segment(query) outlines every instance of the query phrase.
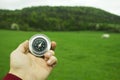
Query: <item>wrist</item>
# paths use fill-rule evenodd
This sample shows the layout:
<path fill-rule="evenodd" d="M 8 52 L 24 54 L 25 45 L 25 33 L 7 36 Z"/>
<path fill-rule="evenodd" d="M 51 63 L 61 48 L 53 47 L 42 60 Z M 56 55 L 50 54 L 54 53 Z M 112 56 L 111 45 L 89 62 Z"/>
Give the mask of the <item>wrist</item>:
<path fill-rule="evenodd" d="M 27 71 L 23 70 L 17 70 L 13 69 L 15 70 L 11 69 L 10 68 L 9 74 L 12 74 L 16 76 L 17 77 L 18 77 L 23 80 L 45 80 L 43 79 L 39 79 L 34 75 L 31 74 L 31 72 L 25 73 Z"/>
<path fill-rule="evenodd" d="M 3 80 L 23 80 L 17 76 L 10 73 L 7 73 L 5 77 L 4 76 Z"/>
<path fill-rule="evenodd" d="M 9 74 L 12 74 L 22 79 L 23 80 L 25 75 L 25 73 L 23 72 L 20 71 L 22 70 L 16 70 L 10 69 Z"/>

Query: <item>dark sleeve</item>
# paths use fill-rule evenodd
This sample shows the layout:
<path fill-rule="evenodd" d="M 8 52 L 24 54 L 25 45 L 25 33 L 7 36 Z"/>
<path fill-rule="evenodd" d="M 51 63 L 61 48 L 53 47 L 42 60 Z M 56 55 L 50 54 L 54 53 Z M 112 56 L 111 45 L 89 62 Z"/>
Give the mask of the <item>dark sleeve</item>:
<path fill-rule="evenodd" d="M 23 80 L 15 75 L 9 73 L 2 79 L 5 80 Z"/>

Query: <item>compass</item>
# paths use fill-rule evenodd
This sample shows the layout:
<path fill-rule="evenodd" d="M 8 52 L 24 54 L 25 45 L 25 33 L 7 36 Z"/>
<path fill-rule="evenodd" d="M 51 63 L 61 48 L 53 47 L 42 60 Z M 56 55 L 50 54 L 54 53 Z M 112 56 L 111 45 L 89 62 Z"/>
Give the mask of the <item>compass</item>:
<path fill-rule="evenodd" d="M 51 45 L 51 41 L 50 40 L 46 35 L 42 34 L 37 34 L 35 35 L 34 35 L 30 38 L 29 43 L 29 49 L 32 54 L 39 57 L 42 56 L 43 56 L 43 54 L 49 50 L 50 50 Z"/>

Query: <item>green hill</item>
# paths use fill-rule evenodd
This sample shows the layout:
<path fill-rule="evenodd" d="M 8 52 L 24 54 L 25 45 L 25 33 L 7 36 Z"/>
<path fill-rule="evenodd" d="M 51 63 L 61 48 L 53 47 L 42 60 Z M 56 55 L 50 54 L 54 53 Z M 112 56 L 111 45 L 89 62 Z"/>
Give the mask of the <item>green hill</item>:
<path fill-rule="evenodd" d="M 100 30 L 116 32 L 120 32 L 120 16 L 115 15 L 100 9 L 89 7 L 63 7 L 65 6 L 57 7 L 42 6 L 38 7 L 35 7 L 25 8 L 21 10 L 13 10 L 15 11 L 9 10 L 0 10 L 0 28 L 5 29 L 10 29 L 12 26 L 14 27 L 11 29 L 16 29 L 16 27 L 17 26 L 18 28 L 17 29 L 24 30 L 37 30 L 41 31 L 45 30 L 50 31 L 72 31 L 89 30 Z M 15 26 L 12 25 L 15 24 L 17 25 Z"/>

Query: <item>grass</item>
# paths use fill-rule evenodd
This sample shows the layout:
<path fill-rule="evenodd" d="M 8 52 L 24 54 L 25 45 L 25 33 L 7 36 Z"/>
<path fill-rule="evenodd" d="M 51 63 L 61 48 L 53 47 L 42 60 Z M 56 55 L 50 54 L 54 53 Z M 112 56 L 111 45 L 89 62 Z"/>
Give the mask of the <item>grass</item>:
<path fill-rule="evenodd" d="M 120 80 L 120 34 L 112 33 L 110 33 L 110 38 L 108 39 L 102 39 L 101 36 L 104 33 L 102 32 L 95 32 L 84 31 L 80 32 L 40 32 L 38 33 L 43 33 L 47 35 L 53 40 L 57 42 L 56 55 L 59 61 L 57 66 L 56 67 L 53 71 L 48 80 Z M 0 30 L 0 37 L 1 35 L 0 42 L 0 55 L 1 53 L 0 60 L 0 80 L 9 70 L 9 55 L 11 52 L 13 50 L 22 42 L 25 40 L 30 38 L 30 37 L 39 32 L 28 32 L 16 31 Z"/>

